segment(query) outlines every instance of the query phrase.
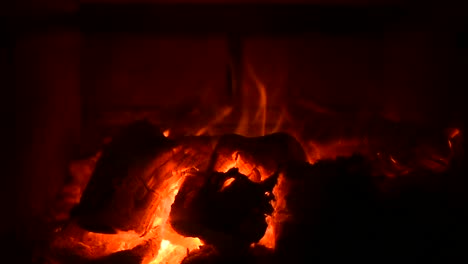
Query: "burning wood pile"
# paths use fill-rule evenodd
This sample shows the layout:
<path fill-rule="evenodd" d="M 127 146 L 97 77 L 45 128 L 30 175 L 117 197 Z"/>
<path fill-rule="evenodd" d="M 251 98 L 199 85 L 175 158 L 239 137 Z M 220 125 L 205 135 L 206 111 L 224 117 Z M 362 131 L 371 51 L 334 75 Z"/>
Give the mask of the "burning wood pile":
<path fill-rule="evenodd" d="M 464 229 L 466 218 L 464 164 L 460 150 L 461 135 L 451 135 L 449 142 L 452 153 L 449 159 L 441 161 L 443 169 L 436 170 L 424 168 L 408 169 L 392 158 L 393 170 L 389 178 L 389 168 L 382 165 L 382 153 L 374 156 L 355 155 L 311 162 L 302 146 L 294 137 L 281 133 L 249 138 L 233 134 L 218 136 L 190 136 L 172 139 L 165 136 L 159 129 L 147 122 L 137 122 L 126 128 L 97 155 L 84 163 L 87 168 L 83 193 L 78 192 L 79 201 L 56 230 L 51 240 L 47 263 L 283 263 L 287 262 L 307 263 L 315 261 L 321 263 L 336 263 L 353 260 L 369 263 L 410 260 L 419 262 L 436 258 L 447 260 L 463 257 L 462 245 L 454 241 L 465 236 Z"/>

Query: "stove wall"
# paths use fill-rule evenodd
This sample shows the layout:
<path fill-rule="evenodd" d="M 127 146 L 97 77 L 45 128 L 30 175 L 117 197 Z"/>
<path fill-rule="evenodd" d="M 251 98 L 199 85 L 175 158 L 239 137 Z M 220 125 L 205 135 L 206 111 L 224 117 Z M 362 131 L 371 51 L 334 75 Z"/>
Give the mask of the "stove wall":
<path fill-rule="evenodd" d="M 15 107 L 14 135 L 15 140 L 13 152 L 6 152 L 14 157 L 13 167 L 11 173 L 2 175 L 9 180 L 1 188 L 5 196 L 2 200 L 2 208 L 3 216 L 0 224 L 2 247 L 6 256 L 10 256 L 20 263 L 30 263 L 32 242 L 45 243 L 52 214 L 54 201 L 67 176 L 68 162 L 73 156 L 79 140 L 81 121 L 79 58 L 80 35 L 75 32 L 66 30 L 52 30 L 52 31 L 21 34 L 17 35 L 9 53 L 14 58 L 11 75 L 15 96 L 8 98 Z M 11 138 L 4 139 L 9 142 Z"/>

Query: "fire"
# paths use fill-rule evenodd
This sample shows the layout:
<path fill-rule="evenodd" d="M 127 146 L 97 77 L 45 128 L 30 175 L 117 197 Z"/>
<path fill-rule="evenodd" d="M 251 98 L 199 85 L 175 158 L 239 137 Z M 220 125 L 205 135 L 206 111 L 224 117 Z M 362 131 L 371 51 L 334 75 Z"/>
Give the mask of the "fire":
<path fill-rule="evenodd" d="M 453 139 L 454 138 L 460 134 L 460 130 L 457 128 L 453 128 L 449 133 L 449 139 Z"/>
<path fill-rule="evenodd" d="M 333 141 L 326 144 L 317 142 L 310 140 L 306 142 L 303 146 L 306 150 L 306 153 L 308 157 L 308 161 L 312 164 L 319 160 L 323 159 L 327 159 L 334 158 L 340 155 L 350 156 L 357 151 L 362 153 L 366 151 L 367 147 L 367 143 L 363 140 L 355 139 L 341 139 L 339 140 Z"/>
<path fill-rule="evenodd" d="M 156 212 L 152 219 L 151 227 L 149 231 L 142 236 L 133 231 L 124 232 L 119 230 L 116 234 L 105 234 L 89 232 L 73 224 L 68 225 L 63 228 L 56 229 L 57 236 L 52 243 L 52 247 L 58 250 L 70 251 L 78 255 L 87 259 L 98 259 L 120 251 L 132 250 L 145 245 L 152 245 L 145 252 L 146 256 L 142 263 L 146 264 L 167 263 L 178 263 L 191 251 L 197 249 L 203 244 L 198 238 L 186 237 L 180 235 L 171 228 L 168 219 L 172 204 L 175 198 L 187 172 L 190 168 L 177 170 L 172 170 L 169 177 L 162 181 L 156 191 L 158 194 L 153 202 Z M 94 164 L 96 157 L 92 157 L 89 162 L 75 163 L 71 168 L 73 173 L 88 180 L 94 168 L 89 163 Z M 159 249 L 155 248 L 155 252 L 150 248 L 159 244 Z M 171 161 L 166 165 L 172 167 Z M 180 151 L 176 148 L 175 152 Z M 153 168 L 150 166 L 149 171 Z"/>
<path fill-rule="evenodd" d="M 188 251 L 198 248 L 198 246 L 202 244 L 200 240 L 194 237 L 191 242 L 192 246 L 191 248 L 180 246 L 182 245 L 174 244 L 168 240 L 163 239 L 160 244 L 160 248 L 155 259 L 149 262 L 148 264 L 171 263 L 180 263 L 186 256 Z"/>
<path fill-rule="evenodd" d="M 222 191 L 229 186 L 234 182 L 235 178 L 228 178 L 223 184 L 223 185 L 220 191 Z"/>
<path fill-rule="evenodd" d="M 169 223 L 169 217 L 172 205 L 188 170 L 197 168 L 189 167 L 185 168 L 171 169 L 169 175 L 162 180 L 157 189 L 153 190 L 156 194 L 152 205 L 156 213 L 150 217 L 152 219 L 150 231 L 142 236 L 133 232 L 121 232 L 112 235 L 84 232 L 77 241 L 70 241 L 74 238 L 61 238 L 55 242 L 61 247 L 80 244 L 82 255 L 91 258 L 97 258 L 121 251 L 132 249 L 153 239 L 156 240 L 154 252 L 146 255 L 145 264 L 174 263 L 180 263 L 190 251 L 198 249 L 204 243 L 197 237 L 185 237 L 175 232 Z M 268 105 L 267 88 L 257 75 L 252 66 L 248 64 L 246 72 L 254 85 L 243 85 L 245 99 L 256 92 L 256 108 L 254 113 L 250 112 L 251 108 L 245 105 L 239 106 L 241 111 L 237 127 L 234 132 L 247 136 L 263 136 L 270 133 L 281 131 L 286 114 L 274 115 L 268 112 Z M 280 175 L 272 193 L 275 198 L 270 202 L 274 210 L 271 216 L 266 216 L 267 228 L 264 235 L 255 246 L 260 245 L 274 250 L 281 226 L 289 217 L 285 198 L 288 191 L 288 182 L 283 174 Z M 312 164 L 321 159 L 334 158 L 339 155 L 350 155 L 357 151 L 364 152 L 369 148 L 367 140 L 349 139 L 341 139 L 325 144 L 310 140 L 302 143 L 307 155 L 308 161 Z M 248 176 L 250 180 L 256 182 L 263 181 L 271 175 L 266 169 L 250 162 L 248 155 L 237 150 L 229 157 L 216 164 L 215 170 L 219 172 L 226 172 L 233 168 L 238 168 L 240 173 Z M 235 107 L 228 106 L 222 109 L 216 117 L 204 126 L 193 131 L 192 135 L 197 136 L 207 135 L 212 131 L 212 127 L 225 119 L 232 114 Z M 449 130 L 448 145 L 452 149 L 455 138 L 462 134 L 457 128 Z M 390 154 L 387 159 L 396 167 L 403 168 L 404 160 L 398 157 L 398 161 Z M 224 181 L 220 191 L 229 187 L 236 179 L 232 177 Z M 169 168 L 176 168 L 177 161 L 172 160 L 167 163 Z M 171 129 L 167 129 L 162 133 L 167 139 L 171 134 Z M 268 118 L 276 120 L 274 124 L 267 127 Z M 87 167 L 88 180 L 91 172 Z M 175 148 L 173 152 L 183 151 Z M 378 152 L 377 156 L 385 156 Z M 266 192 L 267 196 L 272 195 Z"/>
<path fill-rule="evenodd" d="M 225 107 L 220 110 L 218 115 L 216 115 L 216 117 L 207 124 L 194 133 L 194 135 L 198 136 L 206 134 L 212 127 L 220 122 L 230 115 L 233 109 L 231 108 L 233 107 Z"/>
<path fill-rule="evenodd" d="M 180 263 L 182 259 L 186 256 L 189 251 L 196 249 L 203 244 L 198 238 L 183 237 L 174 231 L 168 222 L 168 219 L 171 207 L 180 188 L 184 178 L 186 170 L 180 171 L 173 171 L 172 176 L 167 180 L 166 184 L 163 184 L 160 189 L 162 200 L 155 202 L 159 204 L 153 224 L 153 228 L 161 227 L 162 231 L 162 238 L 159 250 L 155 259 L 151 260 L 148 264 L 169 263 Z"/>
<path fill-rule="evenodd" d="M 268 224 L 265 234 L 258 243 L 258 244 L 274 250 L 276 243 L 276 239 L 278 235 L 278 227 L 288 218 L 287 211 L 286 201 L 284 197 L 287 192 L 287 183 L 284 176 L 280 175 L 277 183 L 273 190 L 273 194 L 277 199 L 270 202 L 275 210 L 271 216 L 267 216 L 266 220 Z"/>
<path fill-rule="evenodd" d="M 461 134 L 460 130 L 457 128 L 451 128 L 453 129 L 449 129 L 448 136 L 448 140 L 447 140 L 449 148 L 452 149 L 453 149 L 453 140 Z"/>
<path fill-rule="evenodd" d="M 246 136 L 262 136 L 283 130 L 286 119 L 286 113 L 284 107 L 280 113 L 270 111 L 269 104 L 274 105 L 280 105 L 285 102 L 270 102 L 266 85 L 258 75 L 252 64 L 246 62 L 246 75 L 241 86 L 242 91 L 241 96 L 242 96 L 241 105 L 234 105 L 231 107 L 224 107 L 218 111 L 216 117 L 207 123 L 201 128 L 192 134 L 198 136 L 209 135 L 215 125 L 232 116 L 236 110 L 240 110 L 240 116 L 238 117 L 237 126 L 233 131 L 221 131 L 224 133 L 234 133 Z M 271 201 L 274 211 L 272 215 L 266 217 L 268 226 L 264 236 L 260 240 L 258 244 L 271 249 L 275 248 L 278 226 L 284 221 L 285 217 L 284 213 L 286 206 L 284 198 L 286 181 L 284 177 L 280 177 L 278 182 L 273 191 L 276 200 Z M 233 168 L 238 168 L 240 173 L 248 176 L 250 180 L 257 182 L 264 180 L 273 173 L 250 163 L 244 158 L 244 153 L 238 152 L 232 153 L 232 159 L 228 159 L 218 164 L 215 170 L 219 172 L 226 172 Z M 235 178 L 230 178 L 224 182 L 221 191 L 229 186 L 234 182 Z"/>
<path fill-rule="evenodd" d="M 253 80 L 254 84 L 254 89 L 258 92 L 257 109 L 253 115 L 249 115 L 249 107 L 243 107 L 241 117 L 236 133 L 244 135 L 265 135 L 265 128 L 267 117 L 267 97 L 266 88 L 262 81 L 258 78 L 251 64 L 247 64 L 247 70 L 248 76 Z M 253 94 L 250 88 L 246 83 L 243 87 L 244 93 L 246 95 Z M 254 131 L 255 134 L 252 134 L 251 127 L 254 124 L 258 124 L 258 131 Z"/>
<path fill-rule="evenodd" d="M 150 262 L 150 264 L 169 263 L 178 263 L 183 259 L 184 255 L 183 248 L 181 253 L 180 250 L 181 249 L 174 245 L 169 241 L 167 240 L 162 240 L 161 243 L 160 248 L 158 252 L 157 257 L 155 260 Z M 176 255 L 172 257 L 171 258 L 172 255 Z M 182 258 L 179 257 L 182 256 Z"/>

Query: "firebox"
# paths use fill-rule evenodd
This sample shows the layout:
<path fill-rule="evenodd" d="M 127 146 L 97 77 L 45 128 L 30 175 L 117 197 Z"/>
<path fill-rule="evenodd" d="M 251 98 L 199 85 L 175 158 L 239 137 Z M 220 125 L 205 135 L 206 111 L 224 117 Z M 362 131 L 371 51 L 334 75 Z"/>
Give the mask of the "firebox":
<path fill-rule="evenodd" d="M 341 263 L 351 261 L 370 263 L 421 262 L 464 263 L 467 232 L 466 124 L 464 88 L 467 84 L 467 10 L 454 4 L 387 1 L 372 4 L 362 0 L 302 1 L 176 1 L 85 0 L 18 8 L 2 17 L 2 30 L 8 38 L 1 48 L 3 74 L 0 81 L 16 90 L 16 149 L 19 162 L 4 185 L 4 211 L 13 213 L 2 220 L 5 254 L 19 263 L 125 263 L 132 264 L 185 263 Z"/>

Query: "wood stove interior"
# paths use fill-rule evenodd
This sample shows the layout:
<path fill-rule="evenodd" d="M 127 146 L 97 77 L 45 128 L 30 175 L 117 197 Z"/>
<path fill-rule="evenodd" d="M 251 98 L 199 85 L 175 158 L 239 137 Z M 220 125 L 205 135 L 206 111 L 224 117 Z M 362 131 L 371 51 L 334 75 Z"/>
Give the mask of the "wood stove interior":
<path fill-rule="evenodd" d="M 191 200 L 192 211 L 173 206 L 171 217 L 188 218 L 171 224 L 178 233 L 202 238 L 204 249 L 191 248 L 184 263 L 270 263 L 299 262 L 335 263 L 352 260 L 363 262 L 457 262 L 464 257 L 467 214 L 466 159 L 465 155 L 466 107 L 463 88 L 467 86 L 468 56 L 467 9 L 456 3 L 383 1 L 372 5 L 358 1 L 328 4 L 305 0 L 294 4 L 269 1 L 253 4 L 236 1 L 225 3 L 166 3 L 157 0 L 138 4 L 115 1 L 89 1 L 65 4 L 47 3 L 34 10 L 22 6 L 2 15 L 0 31 L 8 38 L 0 45 L 1 66 L 0 81 L 6 88 L 5 99 L 15 95 L 14 103 L 7 99 L 3 105 L 6 119 L 15 116 L 13 152 L 17 161 L 8 166 L 3 177 L 1 235 L 3 255 L 22 263 L 165 263 L 157 256 L 172 239 L 146 240 L 142 230 L 158 209 L 153 203 L 145 212 L 129 209 L 125 195 L 138 195 L 141 189 L 114 193 L 113 205 L 91 206 L 110 197 L 98 196 L 122 174 L 122 179 L 148 164 L 161 164 L 171 150 L 170 160 L 184 160 L 173 151 L 178 146 L 195 152 L 184 169 L 197 168 L 184 180 L 196 186 L 206 186 L 196 178 L 223 180 L 230 194 L 197 197 L 224 212 L 222 217 Z M 65 229 L 72 238 L 78 231 L 69 231 L 71 223 L 82 223 L 72 227 L 107 234 L 138 224 L 135 240 L 124 247 L 109 244 L 105 250 L 97 246 L 88 250 L 63 247 L 57 250 L 56 240 Z M 246 205 L 247 190 L 252 190 L 252 201 L 266 202 L 255 195 L 260 189 L 277 196 L 271 217 L 286 212 L 288 220 L 278 220 L 271 243 L 260 243 L 267 227 L 246 209 L 232 204 L 233 195 Z M 226 159 L 239 152 L 243 160 L 237 171 L 228 170 Z M 175 204 L 182 204 L 192 190 L 181 182 Z M 192 229 L 195 224 L 229 234 L 229 239 Z M 264 180 L 277 172 L 281 174 L 273 185 L 285 187 L 284 192 L 266 187 Z M 150 173 L 144 186 L 160 188 Z M 247 242 L 258 244 L 255 251 L 239 247 Z M 88 199 L 72 214 L 86 189 Z M 130 126 L 141 119 L 157 126 Z M 130 214 L 114 209 L 117 200 Z M 251 225 L 237 230 L 243 220 L 241 213 Z M 227 223 L 207 222 L 206 215 Z M 85 188 L 91 177 L 97 189 Z"/>

